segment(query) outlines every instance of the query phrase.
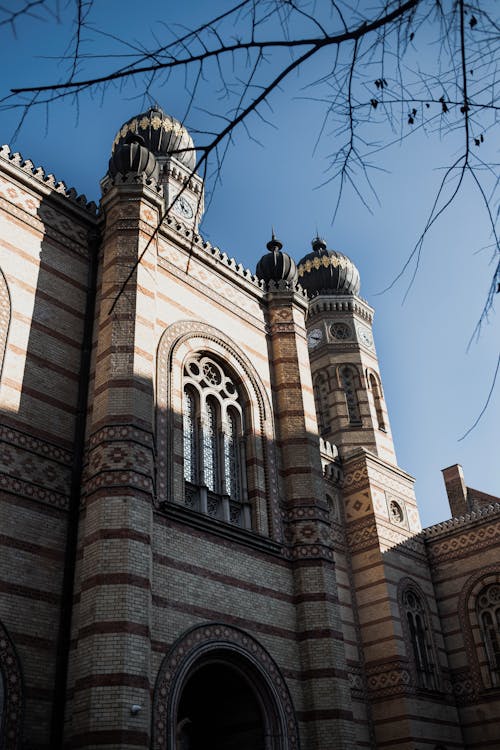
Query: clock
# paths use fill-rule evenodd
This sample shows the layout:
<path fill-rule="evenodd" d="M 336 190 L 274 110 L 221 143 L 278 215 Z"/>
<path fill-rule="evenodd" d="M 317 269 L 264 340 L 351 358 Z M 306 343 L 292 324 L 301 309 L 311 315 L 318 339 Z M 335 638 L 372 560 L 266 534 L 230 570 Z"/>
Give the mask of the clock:
<path fill-rule="evenodd" d="M 369 348 L 373 348 L 373 338 L 370 330 L 364 327 L 359 326 L 358 333 L 360 341 L 363 345 Z"/>
<path fill-rule="evenodd" d="M 173 206 L 173 210 L 180 216 L 185 219 L 189 219 L 193 218 L 194 212 L 191 204 L 187 198 L 183 195 L 180 195 L 175 202 Z"/>
<path fill-rule="evenodd" d="M 322 329 L 316 328 L 310 331 L 307 335 L 307 340 L 309 349 L 313 349 L 321 343 L 323 336 Z"/>

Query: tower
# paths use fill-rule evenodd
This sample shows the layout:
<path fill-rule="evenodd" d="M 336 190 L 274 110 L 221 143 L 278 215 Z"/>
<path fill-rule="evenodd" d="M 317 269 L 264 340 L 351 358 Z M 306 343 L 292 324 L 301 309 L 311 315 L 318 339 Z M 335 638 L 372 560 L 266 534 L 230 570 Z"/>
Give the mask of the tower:
<path fill-rule="evenodd" d="M 371 740 L 378 747 L 387 747 L 397 738 L 398 747 L 412 747 L 408 740 L 416 730 L 408 716 L 428 709 L 412 704 L 413 696 L 398 687 L 408 681 L 409 669 L 406 650 L 400 634 L 407 625 L 401 621 L 401 598 L 405 580 L 417 569 L 429 601 L 432 597 L 432 588 L 423 555 L 416 555 L 415 560 L 395 560 L 392 550 L 407 543 L 420 529 L 412 478 L 398 467 L 392 441 L 372 331 L 373 309 L 359 296 L 360 280 L 357 268 L 345 255 L 328 249 L 324 240 L 317 238 L 312 242 L 313 250 L 298 263 L 299 280 L 310 296 L 307 321 L 307 336 L 319 432 L 324 439 L 336 445 L 343 473 L 340 490 L 342 498 L 340 513 L 346 556 L 337 550 L 336 565 L 338 573 L 350 581 L 350 594 L 345 593 L 341 600 L 345 630 L 353 634 L 347 641 L 357 641 L 357 646 L 349 649 L 348 662 L 352 670 L 361 662 L 364 666 L 362 678 L 371 714 L 365 721 L 373 727 L 374 735 Z M 422 673 L 421 680 L 432 678 Z"/>
<path fill-rule="evenodd" d="M 197 159 L 193 140 L 184 126 L 173 117 L 167 114 L 159 107 L 155 106 L 129 120 L 120 128 L 113 142 L 113 153 L 110 162 L 112 173 L 127 171 L 143 167 L 138 163 L 124 163 L 120 147 L 134 140 L 146 145 L 151 156 L 157 163 L 159 170 L 159 182 L 163 186 L 164 209 L 171 208 L 172 215 L 180 218 L 185 225 L 197 231 L 204 209 L 204 196 L 203 181 L 196 171 Z"/>
<path fill-rule="evenodd" d="M 360 282 L 358 270 L 350 259 L 338 252 L 328 251 L 324 240 L 317 237 L 312 244 L 313 250 L 299 262 L 299 281 L 312 298 L 308 313 L 308 342 L 320 432 L 323 438 L 337 445 L 344 458 L 360 447 L 395 465 L 396 459 L 383 392 L 372 329 L 374 311 L 359 295 Z"/>

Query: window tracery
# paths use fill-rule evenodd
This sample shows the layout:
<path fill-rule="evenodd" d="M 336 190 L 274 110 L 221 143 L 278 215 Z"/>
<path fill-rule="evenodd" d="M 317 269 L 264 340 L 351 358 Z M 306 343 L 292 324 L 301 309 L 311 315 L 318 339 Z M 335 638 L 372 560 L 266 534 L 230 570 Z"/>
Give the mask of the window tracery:
<path fill-rule="evenodd" d="M 500 584 L 496 583 L 488 586 L 481 591 L 477 598 L 477 613 L 480 626 L 483 643 L 488 663 L 492 685 L 496 687 L 500 686 Z"/>
<path fill-rule="evenodd" d="M 359 425 L 361 421 L 359 406 L 356 390 L 356 383 L 357 375 L 355 369 L 351 366 L 345 365 L 340 367 L 339 372 L 340 384 L 344 391 L 346 402 L 348 419 L 350 423 Z"/>
<path fill-rule="evenodd" d="M 185 500 L 188 506 L 214 517 L 244 527 L 250 527 L 250 511 L 246 497 L 244 438 L 244 417 L 241 398 L 237 387 L 232 377 L 219 362 L 203 353 L 198 353 L 190 356 L 184 366 L 183 411 L 184 480 L 186 485 Z"/>
<path fill-rule="evenodd" d="M 408 628 L 417 680 L 419 686 L 430 690 L 437 689 L 436 672 L 432 656 L 432 650 L 426 612 L 420 597 L 411 589 L 407 589 L 403 595 L 402 600 Z"/>

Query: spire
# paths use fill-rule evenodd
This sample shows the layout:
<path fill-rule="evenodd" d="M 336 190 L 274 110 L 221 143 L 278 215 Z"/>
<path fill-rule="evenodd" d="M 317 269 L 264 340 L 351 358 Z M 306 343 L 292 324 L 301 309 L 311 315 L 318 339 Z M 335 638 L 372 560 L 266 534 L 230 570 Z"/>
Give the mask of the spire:
<path fill-rule="evenodd" d="M 274 227 L 272 227 L 272 237 L 270 241 L 266 244 L 267 249 L 271 252 L 277 252 L 281 250 L 283 246 L 281 242 L 276 238 L 275 234 Z"/>
<path fill-rule="evenodd" d="M 320 238 L 317 228 L 316 229 L 316 237 L 312 240 L 311 244 L 314 252 L 316 252 L 321 253 L 319 252 L 324 251 L 327 249 L 327 245 L 324 239 Z"/>

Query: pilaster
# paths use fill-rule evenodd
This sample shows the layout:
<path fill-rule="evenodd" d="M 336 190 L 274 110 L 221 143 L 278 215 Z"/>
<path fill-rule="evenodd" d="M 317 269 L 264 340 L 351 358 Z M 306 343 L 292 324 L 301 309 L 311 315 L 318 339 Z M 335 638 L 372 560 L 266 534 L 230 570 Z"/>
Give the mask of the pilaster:
<path fill-rule="evenodd" d="M 152 555 L 151 550 L 154 483 L 153 432 L 153 391 L 155 336 L 156 249 L 154 243 L 147 247 L 161 212 L 161 197 L 157 190 L 146 185 L 138 178 L 131 177 L 109 188 L 102 201 L 105 217 L 104 238 L 101 257 L 101 287 L 95 333 L 95 375 L 92 396 L 92 410 L 88 428 L 88 457 L 83 496 L 83 518 L 80 541 L 79 609 L 75 630 L 76 641 L 71 728 L 67 733 L 70 747 L 148 748 L 150 744 L 151 689 L 150 652 Z"/>
<path fill-rule="evenodd" d="M 353 748 L 354 732 L 333 558 L 333 552 L 320 455 L 319 442 L 307 351 L 305 325 L 306 300 L 283 282 L 270 288 L 267 298 L 272 384 L 284 496 L 285 534 L 293 567 L 296 601 L 296 629 L 299 642 L 303 683 L 303 707 L 299 714 L 306 746 L 319 750 Z"/>

